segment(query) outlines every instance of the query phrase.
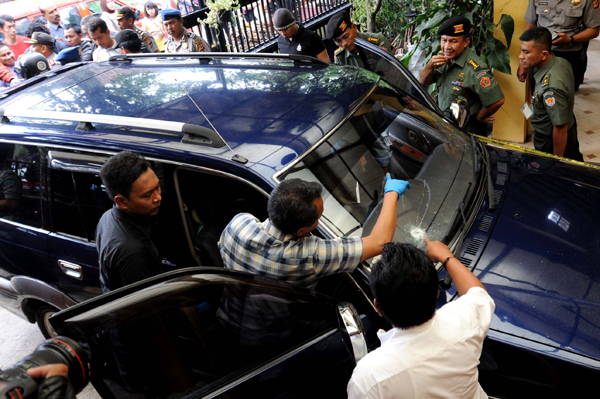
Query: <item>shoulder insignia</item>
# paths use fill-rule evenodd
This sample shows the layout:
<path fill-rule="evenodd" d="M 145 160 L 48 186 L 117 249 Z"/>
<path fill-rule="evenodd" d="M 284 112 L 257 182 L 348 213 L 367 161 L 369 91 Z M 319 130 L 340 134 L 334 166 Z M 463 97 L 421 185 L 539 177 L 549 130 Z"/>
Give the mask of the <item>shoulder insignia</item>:
<path fill-rule="evenodd" d="M 461 91 L 460 90 L 457 86 L 453 86 L 453 90 L 457 91 Z"/>
<path fill-rule="evenodd" d="M 337 47 L 339 48 L 335 50 L 334 55 L 337 55 L 343 51 L 345 49 L 342 47 Z"/>
<path fill-rule="evenodd" d="M 379 44 L 380 40 L 379 38 L 373 37 L 368 37 L 367 41 L 377 44 Z"/>
<path fill-rule="evenodd" d="M 459 73 L 459 78 L 464 78 L 465 76 L 464 72 L 460 72 L 462 73 Z"/>
<path fill-rule="evenodd" d="M 549 75 L 545 75 L 543 79 L 543 82 L 542 87 L 548 86 L 549 84 Z"/>
<path fill-rule="evenodd" d="M 153 44 L 152 43 L 152 42 L 149 36 L 148 35 L 144 35 L 144 41 L 149 45 Z"/>
<path fill-rule="evenodd" d="M 545 101 L 546 104 L 551 107 L 555 105 L 555 98 L 551 96 L 551 97 L 546 98 Z"/>
<path fill-rule="evenodd" d="M 486 71 L 482 72 L 475 77 L 478 79 L 487 73 L 485 72 Z"/>
<path fill-rule="evenodd" d="M 596 9 L 600 6 L 599 0 L 594 0 L 593 3 L 593 8 Z"/>
<path fill-rule="evenodd" d="M 546 97 L 554 94 L 553 93 L 552 91 L 548 91 L 544 93 L 543 92 L 543 97 Z"/>
<path fill-rule="evenodd" d="M 479 65 L 472 59 L 468 61 L 468 64 L 472 66 L 474 69 L 475 70 L 476 70 L 481 67 L 479 66 L 481 65 Z"/>
<path fill-rule="evenodd" d="M 485 88 L 489 87 L 491 84 L 490 79 L 487 77 L 482 77 L 480 81 L 480 85 Z"/>
<path fill-rule="evenodd" d="M 202 39 L 197 39 L 195 42 L 198 48 L 199 53 L 200 52 L 204 50 L 204 46 L 202 42 Z"/>

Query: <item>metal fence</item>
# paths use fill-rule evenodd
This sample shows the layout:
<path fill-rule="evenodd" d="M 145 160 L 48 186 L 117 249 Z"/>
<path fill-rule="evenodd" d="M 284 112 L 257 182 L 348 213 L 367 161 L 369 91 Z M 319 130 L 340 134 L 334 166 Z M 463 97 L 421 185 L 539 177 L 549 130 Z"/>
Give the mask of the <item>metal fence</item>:
<path fill-rule="evenodd" d="M 296 21 L 301 22 L 306 27 L 318 32 L 323 38 L 325 34 L 324 27 L 333 14 L 351 7 L 350 0 L 240 0 L 241 5 L 238 10 L 226 13 L 222 17 L 219 29 L 204 28 L 205 37 L 211 44 L 215 43 L 217 51 L 230 52 L 273 52 L 277 50 L 277 38 L 278 34 L 273 25 L 272 18 L 276 10 L 283 7 L 288 8 L 294 14 Z M 204 19 L 208 10 L 204 5 L 204 0 L 187 0 L 179 2 L 179 7 L 184 15 L 184 24 L 188 28 L 198 25 L 197 19 Z"/>

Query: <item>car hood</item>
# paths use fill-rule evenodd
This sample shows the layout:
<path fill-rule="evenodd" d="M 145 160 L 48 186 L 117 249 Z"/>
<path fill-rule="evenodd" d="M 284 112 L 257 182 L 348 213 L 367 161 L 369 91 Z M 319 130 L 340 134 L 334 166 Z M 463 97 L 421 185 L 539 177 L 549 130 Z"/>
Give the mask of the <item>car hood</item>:
<path fill-rule="evenodd" d="M 600 360 L 600 228 L 600 171 L 551 159 L 515 152 L 507 152 L 510 159 L 510 173 L 503 201 L 490 239 L 474 271 L 497 303 L 492 329 L 594 358 Z"/>

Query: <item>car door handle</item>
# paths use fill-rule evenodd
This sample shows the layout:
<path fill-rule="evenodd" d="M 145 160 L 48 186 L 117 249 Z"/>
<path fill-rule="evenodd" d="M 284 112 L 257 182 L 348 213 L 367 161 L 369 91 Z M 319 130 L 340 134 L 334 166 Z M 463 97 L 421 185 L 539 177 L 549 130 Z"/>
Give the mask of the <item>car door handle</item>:
<path fill-rule="evenodd" d="M 81 280 L 83 279 L 83 275 L 82 268 L 81 266 L 71 262 L 63 260 L 58 260 L 58 264 L 62 272 L 66 274 L 68 276 L 76 279 Z"/>

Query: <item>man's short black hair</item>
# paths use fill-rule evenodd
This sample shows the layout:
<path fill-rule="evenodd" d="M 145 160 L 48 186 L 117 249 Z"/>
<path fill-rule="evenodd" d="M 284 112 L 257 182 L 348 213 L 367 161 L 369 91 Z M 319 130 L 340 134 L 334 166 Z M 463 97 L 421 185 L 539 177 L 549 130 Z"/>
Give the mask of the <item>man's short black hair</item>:
<path fill-rule="evenodd" d="M 37 32 L 41 32 L 49 34 L 51 34 L 50 31 L 46 25 L 45 21 L 40 19 L 36 19 L 28 26 L 25 32 L 25 35 L 30 38 L 32 37 L 33 33 Z"/>
<path fill-rule="evenodd" d="M 319 216 L 318 211 L 313 201 L 322 196 L 322 188 L 321 184 L 314 182 L 309 182 L 295 178 L 282 181 L 272 192 L 268 202 L 268 215 L 272 224 L 285 234 L 291 234 L 296 232 L 301 228 L 310 226 L 316 222 Z"/>
<path fill-rule="evenodd" d="M 82 34 L 80 25 L 76 24 L 68 24 L 64 26 L 64 30 L 72 29 L 78 34 Z"/>
<path fill-rule="evenodd" d="M 436 270 L 432 262 L 423 251 L 410 244 L 404 243 L 387 243 L 384 248 L 381 258 L 372 268 L 370 280 L 370 286 L 373 294 L 386 320 L 396 327 L 404 329 L 420 325 L 431 319 L 435 313 L 438 293 L 438 279 Z"/>
<path fill-rule="evenodd" d="M 122 195 L 128 199 L 131 193 L 132 185 L 143 173 L 147 171 L 150 166 L 142 155 L 134 152 L 125 151 L 109 158 L 100 171 L 100 176 L 110 198 L 114 199 L 117 194 Z"/>
<path fill-rule="evenodd" d="M 532 41 L 540 47 L 542 51 L 545 50 L 550 52 L 552 45 L 552 37 L 550 32 L 547 28 L 541 27 L 532 27 L 524 32 L 519 38 L 521 41 L 526 42 Z"/>
<path fill-rule="evenodd" d="M 105 21 L 99 17 L 95 17 L 89 21 L 87 25 L 90 35 L 100 29 L 100 33 L 104 34 L 108 32 L 108 27 Z"/>
<path fill-rule="evenodd" d="M 9 15 L 5 14 L 4 15 L 0 15 L 0 26 L 3 30 L 4 28 L 5 21 L 6 22 L 11 22 L 16 23 L 13 17 Z"/>

